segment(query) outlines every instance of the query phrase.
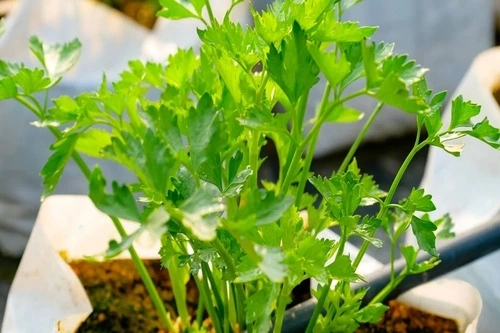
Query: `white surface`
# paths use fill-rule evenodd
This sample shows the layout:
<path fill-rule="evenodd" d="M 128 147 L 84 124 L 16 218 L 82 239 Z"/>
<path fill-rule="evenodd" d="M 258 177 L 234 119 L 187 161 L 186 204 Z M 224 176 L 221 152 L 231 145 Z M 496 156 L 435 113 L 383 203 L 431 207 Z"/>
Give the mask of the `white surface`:
<path fill-rule="evenodd" d="M 398 300 L 412 307 L 444 317 L 456 320 L 459 326 L 460 333 L 477 333 L 477 328 L 478 320 L 481 313 L 482 305 L 481 295 L 475 287 L 463 281 L 457 280 L 442 279 L 421 285 L 406 292 L 398 297 Z"/>
<path fill-rule="evenodd" d="M 483 224 L 494 218 L 500 210 L 500 152 L 472 138 L 461 139 L 465 144 L 465 149 L 461 157 L 457 158 L 452 156 L 437 148 L 431 148 L 421 187 L 431 194 L 438 210 L 432 214 L 435 218 L 449 212 L 455 225 L 455 231 L 459 234 Z M 476 286 L 483 297 L 484 305 L 483 313 L 480 319 L 478 331 L 482 333 L 497 333 L 500 322 L 500 250 L 490 255 L 448 275 L 447 278 L 459 278 L 467 281 Z M 479 55 L 474 61 L 453 96 L 463 95 L 465 99 L 482 105 L 482 117 L 487 116 L 493 125 L 500 127 L 500 110 L 490 91 L 493 85 L 500 77 L 500 48 L 493 48 Z M 444 118 L 449 119 L 451 106 L 448 105 Z M 408 242 L 415 242 L 411 235 Z"/>
<path fill-rule="evenodd" d="M 79 259 L 86 255 L 96 255 L 106 250 L 109 239 L 119 239 L 113 224 L 106 215 L 98 211 L 86 196 L 53 196 L 44 201 L 40 209 L 36 223 L 12 285 L 7 302 L 2 333 L 16 333 L 39 332 L 43 333 L 60 332 L 73 333 L 80 323 L 92 310 L 90 302 L 80 282 L 72 270 L 59 256 L 59 251 L 65 251 L 70 259 Z M 135 246 L 142 258 L 157 258 L 160 243 L 145 247 L 140 243 Z M 125 227 L 129 234 L 138 227 L 137 223 L 125 222 Z M 123 253 L 121 257 L 126 257 L 128 253 Z"/>

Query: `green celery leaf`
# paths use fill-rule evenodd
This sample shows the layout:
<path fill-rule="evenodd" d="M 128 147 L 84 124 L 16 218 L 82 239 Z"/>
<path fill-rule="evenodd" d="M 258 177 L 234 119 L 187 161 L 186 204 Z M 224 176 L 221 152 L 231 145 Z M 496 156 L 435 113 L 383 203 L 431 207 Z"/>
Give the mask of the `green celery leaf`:
<path fill-rule="evenodd" d="M 103 149 L 111 144 L 111 137 L 110 133 L 106 131 L 101 129 L 94 128 L 79 134 L 78 139 L 75 146 L 76 151 L 90 156 L 99 158 L 103 156 Z"/>
<path fill-rule="evenodd" d="M 124 185 L 120 185 L 116 182 L 112 182 L 112 194 L 106 194 L 106 181 L 99 167 L 96 166 L 93 171 L 89 183 L 89 197 L 98 209 L 108 215 L 133 221 L 141 222 L 141 215 L 136 204 L 136 202 L 128 186 Z"/>
<path fill-rule="evenodd" d="M 453 226 L 454 226 L 451 218 L 449 214 L 445 214 L 444 216 L 434 222 L 434 223 L 437 227 L 436 235 L 437 239 L 449 239 L 455 237 L 455 233 L 453 231 Z"/>
<path fill-rule="evenodd" d="M 471 121 L 471 118 L 478 115 L 480 112 L 481 107 L 480 106 L 469 101 L 464 101 L 462 96 L 459 96 L 452 101 L 451 116 L 451 121 L 449 126 L 449 130 L 456 129 L 462 127 L 472 127 L 473 125 Z"/>
<path fill-rule="evenodd" d="M 191 78 L 196 70 L 199 68 L 200 62 L 192 49 L 184 50 L 180 49 L 174 54 L 168 57 L 168 64 L 166 70 L 166 79 L 167 83 L 179 89 L 183 88 Z"/>
<path fill-rule="evenodd" d="M 364 113 L 361 112 L 353 108 L 348 107 L 343 105 L 337 105 L 330 113 L 326 120 L 327 122 L 344 123 L 349 123 L 356 122 L 360 120 L 364 117 Z"/>
<path fill-rule="evenodd" d="M 325 76 L 332 87 L 336 87 L 350 72 L 351 68 L 351 64 L 347 60 L 344 53 L 337 61 L 337 55 L 333 52 L 326 52 L 322 51 L 319 47 L 311 43 L 308 48 L 311 55 Z"/>
<path fill-rule="evenodd" d="M 162 17 L 173 20 L 178 20 L 188 18 L 199 18 L 196 14 L 192 12 L 188 9 L 182 4 L 175 0 L 160 0 L 160 4 L 164 7 L 159 11 L 158 11 L 156 15 Z"/>
<path fill-rule="evenodd" d="M 262 245 L 254 245 L 254 252 L 262 259 L 258 262 L 258 266 L 263 273 L 273 282 L 281 282 L 286 275 L 286 266 L 283 262 L 284 258 L 283 254 L 279 248 L 260 246 Z"/>
<path fill-rule="evenodd" d="M 424 189 L 420 189 L 412 188 L 411 192 L 408 198 L 403 207 L 407 213 L 411 215 L 416 211 L 425 212 L 431 212 L 437 209 L 432 201 L 432 197 L 430 194 L 424 195 Z"/>
<path fill-rule="evenodd" d="M 17 73 L 14 78 L 16 82 L 23 90 L 25 94 L 30 95 L 36 92 L 41 91 L 46 89 L 50 86 L 51 82 L 50 78 L 45 77 L 44 71 L 36 68 L 32 70 L 27 68 L 22 68 Z"/>
<path fill-rule="evenodd" d="M 53 85 L 57 82 L 63 74 L 69 70 L 75 65 L 79 58 L 81 53 L 81 43 L 76 39 L 70 42 L 62 44 L 43 44 L 35 35 L 29 39 L 30 45 L 30 49 L 33 53 L 43 65 Z"/>
<path fill-rule="evenodd" d="M 182 212 L 182 224 L 191 231 L 195 237 L 203 241 L 208 241 L 213 240 L 216 236 L 216 230 L 218 226 L 218 221 L 225 208 L 218 190 L 208 184 L 206 184 L 199 188 L 179 207 Z"/>
<path fill-rule="evenodd" d="M 40 174 L 41 174 L 43 180 L 44 190 L 42 198 L 46 197 L 52 193 L 57 185 L 68 162 L 74 150 L 75 144 L 79 136 L 73 134 L 62 138 L 54 143 L 50 148 L 50 149 L 55 151 L 49 158 L 43 167 Z"/>
<path fill-rule="evenodd" d="M 356 274 L 356 270 L 352 265 L 350 258 L 346 255 L 342 255 L 337 257 L 334 262 L 326 267 L 327 270 L 331 277 L 339 281 L 354 282 L 358 282 L 362 280 L 360 276 Z"/>
<path fill-rule="evenodd" d="M 220 123 L 219 113 L 213 103 L 209 95 L 205 93 L 199 101 L 197 108 L 192 108 L 189 113 L 188 118 L 189 123 L 188 132 L 188 138 L 192 163 L 195 168 L 197 168 L 208 159 L 208 151 L 209 145 L 213 144 L 216 137 L 216 132 Z"/>
<path fill-rule="evenodd" d="M 417 263 L 417 259 L 418 253 L 414 246 L 401 246 L 401 252 L 406 261 L 407 269 L 409 274 L 419 274 L 429 270 L 437 266 L 441 261 L 436 258 L 432 258 L 429 260 L 424 261 L 420 263 Z"/>
<path fill-rule="evenodd" d="M 13 98 L 17 96 L 18 92 L 17 87 L 15 81 L 12 77 L 5 77 L 0 79 L 0 100 L 3 100 Z"/>
<path fill-rule="evenodd" d="M 382 78 L 378 71 L 378 64 L 376 60 L 376 44 L 373 42 L 367 44 L 366 42 L 361 42 L 361 50 L 362 58 L 366 80 L 366 86 L 370 89 L 376 87 Z"/>
<path fill-rule="evenodd" d="M 292 34 L 281 43 L 281 49 L 279 52 L 274 45 L 271 45 L 267 58 L 268 71 L 271 78 L 277 83 L 293 104 L 296 104 L 299 98 L 315 84 L 319 81 L 319 69 L 307 49 L 305 32 L 301 30 L 299 24 L 294 24 Z"/>
<path fill-rule="evenodd" d="M 375 94 L 375 97 L 379 100 L 385 103 L 393 106 L 410 113 L 421 113 L 425 111 L 428 111 L 429 107 L 421 98 L 414 96 L 410 96 L 408 89 L 405 84 L 405 82 L 401 79 L 397 73 L 393 72 L 386 77 L 385 77 L 379 89 Z"/>
<path fill-rule="evenodd" d="M 233 23 L 227 15 L 222 24 L 216 27 L 209 27 L 205 30 L 199 30 L 198 33 L 203 42 L 214 47 L 218 50 L 225 50 L 232 60 L 238 62 L 248 72 L 252 70 L 253 66 L 263 59 L 267 47 L 264 42 L 253 29 L 245 29 L 239 24 Z"/>
<path fill-rule="evenodd" d="M 436 137 L 431 143 L 431 145 L 438 147 L 444 150 L 452 155 L 457 157 L 461 155 L 464 147 L 464 143 L 452 143 L 457 139 L 464 137 L 467 134 L 464 132 L 453 132 L 451 133 L 446 133 Z"/>
<path fill-rule="evenodd" d="M 240 171 L 234 178 L 232 178 L 227 186 L 224 190 L 224 196 L 229 197 L 234 197 L 240 194 L 243 188 L 245 182 L 248 178 L 253 172 L 250 167 L 251 166 L 247 166 L 244 170 Z"/>
<path fill-rule="evenodd" d="M 248 326 L 252 327 L 252 331 L 258 333 L 268 333 L 272 325 L 272 317 L 271 315 L 276 306 L 276 301 L 279 294 L 279 287 L 275 284 L 265 284 L 262 289 L 257 290 L 254 294 L 250 295 L 246 300 L 246 306 L 245 310 L 246 316 L 245 320 Z"/>
<path fill-rule="evenodd" d="M 322 22 L 308 32 L 310 35 L 311 40 L 322 42 L 336 42 L 340 43 L 355 42 L 361 41 L 372 36 L 377 31 L 378 27 L 370 27 L 368 26 L 360 27 L 358 22 L 347 21 L 341 22 L 337 21 L 332 13 L 326 13 L 323 17 Z"/>
<path fill-rule="evenodd" d="M 285 37 L 289 35 L 292 30 L 292 19 L 289 14 L 282 11 L 283 7 L 283 2 L 274 2 L 271 6 L 268 11 L 264 11 L 260 14 L 252 9 L 252 13 L 255 26 L 255 30 L 264 41 L 268 44 L 280 43 Z"/>
<path fill-rule="evenodd" d="M 421 81 L 424 76 L 428 71 L 428 69 L 424 68 L 417 64 L 416 64 L 414 60 L 408 60 L 408 55 L 395 55 L 387 58 L 382 62 L 381 76 L 384 77 L 388 76 L 391 73 L 398 73 L 401 80 L 408 86 L 410 86 L 417 82 Z"/>
<path fill-rule="evenodd" d="M 20 69 L 24 68 L 24 65 L 19 63 L 13 63 L 2 60 L 0 60 L 0 78 L 2 78 L 16 75 Z"/>
<path fill-rule="evenodd" d="M 443 124 L 441 117 L 441 113 L 440 111 L 443 105 L 447 95 L 446 91 L 437 93 L 433 96 L 430 102 L 431 110 L 428 114 L 425 115 L 424 122 L 429 137 L 434 137 L 439 131 L 442 128 Z"/>
<path fill-rule="evenodd" d="M 206 1 L 204 0 L 189 0 L 195 10 L 200 17 L 202 14 L 203 9 L 206 5 Z"/>
<path fill-rule="evenodd" d="M 500 149 L 500 130 L 496 127 L 492 126 L 487 119 L 485 119 L 479 123 L 475 124 L 471 130 L 465 131 L 465 133 L 486 143 L 492 147 L 496 149 Z"/>
<path fill-rule="evenodd" d="M 389 307 L 381 303 L 373 303 L 375 304 L 370 304 L 364 307 L 355 314 L 355 318 L 357 322 L 362 323 L 377 323 L 381 320 L 383 315 L 385 311 L 389 309 Z"/>
<path fill-rule="evenodd" d="M 418 244 L 421 249 L 435 257 L 439 256 L 436 250 L 436 237 L 435 233 L 434 233 L 437 229 L 436 225 L 430 221 L 426 220 L 413 216 L 411 224 L 413 233 L 415 235 Z"/>

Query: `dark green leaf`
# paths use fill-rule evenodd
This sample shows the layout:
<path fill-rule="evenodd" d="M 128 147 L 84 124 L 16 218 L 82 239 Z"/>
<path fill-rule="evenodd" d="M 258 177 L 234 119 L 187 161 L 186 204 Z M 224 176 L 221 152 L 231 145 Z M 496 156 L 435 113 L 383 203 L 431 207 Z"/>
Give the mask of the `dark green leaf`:
<path fill-rule="evenodd" d="M 112 184 L 112 194 L 106 193 L 106 182 L 99 167 L 95 167 L 91 175 L 89 183 L 89 197 L 97 208 L 106 214 L 111 216 L 139 222 L 141 221 L 141 216 L 132 193 L 126 185 L 120 185 L 114 181 Z"/>
<path fill-rule="evenodd" d="M 436 237 L 434 233 L 437 228 L 435 224 L 430 221 L 426 220 L 413 216 L 411 224 L 413 233 L 415 235 L 418 244 L 421 249 L 435 257 L 439 256 L 436 250 Z"/>
<path fill-rule="evenodd" d="M 352 108 L 340 105 L 335 107 L 329 115 L 326 121 L 330 122 L 343 123 L 349 123 L 356 122 L 362 119 L 364 115 L 364 113 Z"/>
<path fill-rule="evenodd" d="M 78 137 L 75 147 L 76 151 L 94 157 L 103 157 L 103 149 L 111 144 L 111 136 L 108 132 L 101 129 L 94 128 L 81 133 Z"/>
<path fill-rule="evenodd" d="M 479 123 L 475 124 L 471 130 L 465 132 L 465 133 L 482 141 L 486 143 L 492 147 L 496 149 L 500 148 L 500 130 L 489 123 L 488 119 L 485 119 Z"/>
<path fill-rule="evenodd" d="M 7 77 L 0 79 L 0 100 L 3 100 L 13 98 L 17 96 L 18 92 L 16 84 L 13 78 L 11 77 Z"/>
<path fill-rule="evenodd" d="M 267 59 L 269 75 L 281 88 L 293 104 L 296 104 L 299 98 L 315 84 L 319 81 L 318 75 L 319 69 L 307 49 L 305 33 L 301 29 L 299 25 L 295 24 L 291 35 L 282 42 L 280 52 L 272 44 L 268 54 Z"/>
<path fill-rule="evenodd" d="M 68 162 L 74 150 L 74 147 L 78 137 L 77 135 L 70 135 L 55 142 L 51 147 L 54 152 L 43 167 L 40 174 L 42 176 L 44 188 L 43 198 L 51 194 L 57 185 Z"/>
<path fill-rule="evenodd" d="M 424 196 L 424 189 L 420 189 L 412 188 L 410 195 L 404 205 L 404 208 L 408 214 L 412 215 L 415 211 L 426 212 L 431 212 L 437 209 L 432 201 L 432 196 L 428 194 Z"/>

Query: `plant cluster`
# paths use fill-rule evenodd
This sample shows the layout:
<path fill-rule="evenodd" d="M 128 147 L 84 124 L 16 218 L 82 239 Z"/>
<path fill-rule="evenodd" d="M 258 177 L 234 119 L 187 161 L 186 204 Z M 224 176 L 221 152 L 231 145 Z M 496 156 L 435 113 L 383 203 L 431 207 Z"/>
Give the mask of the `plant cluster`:
<path fill-rule="evenodd" d="M 190 318 L 186 306 L 186 282 L 193 277 L 200 292 L 199 313 L 207 313 L 216 332 L 281 332 L 285 311 L 291 300 L 292 290 L 306 279 L 315 278 L 320 284 L 314 293 L 318 301 L 306 332 L 353 332 L 362 323 L 377 322 L 387 307 L 380 302 L 408 275 L 424 272 L 439 263 L 435 238 L 452 236 L 450 217 L 433 220 L 427 214 L 435 209 L 431 196 L 422 189 L 413 189 L 406 199 L 394 203 L 396 189 L 414 156 L 427 145 L 437 146 L 458 157 L 464 147 L 454 141 L 465 136 L 473 136 L 496 149 L 500 148 L 500 132 L 485 119 L 478 122 L 471 120 L 480 113 L 480 107 L 460 97 L 453 99 L 450 124 L 442 124 L 441 108 L 446 98 L 446 92 L 433 93 L 426 85 L 426 71 L 405 55 L 393 54 L 393 45 L 369 40 L 378 28 L 341 20 L 344 13 L 361 0 L 279 0 L 263 12 L 252 12 L 256 27 L 244 27 L 231 21 L 229 14 L 242 0 L 234 0 L 223 21 L 215 19 L 208 0 L 163 0 L 159 16 L 171 19 L 198 19 L 203 26 L 198 32 L 202 45 L 199 51 L 179 50 L 164 63 L 132 61 L 117 81 L 110 83 L 104 78 L 99 89 L 75 97 L 61 96 L 48 103 L 47 93 L 76 62 L 81 49 L 78 41 L 48 46 L 33 37 L 29 46 L 43 67 L 34 69 L 1 60 L 0 65 L 0 99 L 16 99 L 37 116 L 36 126 L 48 128 L 55 136 L 52 154 L 41 172 L 46 197 L 54 190 L 69 160 L 73 159 L 89 182 L 89 196 L 99 210 L 109 215 L 123 238 L 111 241 L 100 259 L 110 259 L 128 249 L 167 330 L 174 332 L 204 332 L 203 317 Z M 371 175 L 362 174 L 353 156 L 371 125 L 387 104 L 415 116 L 417 131 L 415 143 L 387 192 L 380 189 Z M 377 104 L 340 167 L 328 179 L 309 172 L 315 147 L 322 125 L 332 122 L 344 127 L 363 118 L 364 113 L 348 105 L 358 96 L 370 96 Z M 356 272 L 369 246 L 383 247 L 382 241 L 374 237 L 378 229 L 388 234 L 393 261 L 401 236 L 410 228 L 419 245 L 400 247 L 408 265 L 399 275 L 394 272 L 388 285 L 373 299 L 362 305 L 365 290 L 351 287 L 364 279 Z M 161 237 L 160 257 L 171 278 L 177 307 L 175 315 L 166 311 L 132 243 L 145 231 Z M 97 165 L 91 169 L 81 155 L 112 161 L 134 174 L 136 182 L 124 184 L 109 181 Z M 274 143 L 279 163 L 279 176 L 276 182 L 258 180 L 258 172 L 265 158 L 261 150 L 268 141 Z M 313 119 L 305 119 L 309 93 L 322 77 L 326 79 L 324 94 Z M 345 244 L 355 236 L 365 240 L 354 258 L 345 252 Z M 338 225 L 339 242 L 317 237 L 322 230 Z M 127 235 L 119 219 L 137 222 L 137 231 Z M 361 216 L 359 207 L 376 205 L 377 214 Z M 415 261 L 420 250 L 429 253 L 434 258 L 424 262 Z M 309 181 L 320 193 L 315 197 L 304 190 Z M 283 112 L 273 112 L 279 103 Z"/>

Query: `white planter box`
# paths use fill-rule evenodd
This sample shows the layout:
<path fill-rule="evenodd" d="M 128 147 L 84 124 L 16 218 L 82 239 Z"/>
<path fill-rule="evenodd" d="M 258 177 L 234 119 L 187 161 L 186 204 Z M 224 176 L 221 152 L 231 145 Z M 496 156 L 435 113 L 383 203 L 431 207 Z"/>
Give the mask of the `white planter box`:
<path fill-rule="evenodd" d="M 431 194 L 438 210 L 431 215 L 435 218 L 449 212 L 455 225 L 454 229 L 457 235 L 486 223 L 495 218 L 500 218 L 498 214 L 500 210 L 500 152 L 473 138 L 465 138 L 460 140 L 465 144 L 464 152 L 460 158 L 453 157 L 440 149 L 431 147 L 421 187 Z M 482 117 L 487 116 L 494 126 L 500 127 L 500 109 L 491 92 L 494 85 L 500 81 L 500 48 L 492 48 L 482 53 L 475 58 L 452 97 L 463 95 L 465 100 L 470 100 L 482 106 Z M 500 250 L 448 275 L 447 278 L 457 278 L 467 281 L 477 287 L 483 298 L 484 306 L 477 330 L 482 333 L 496 333 L 500 324 Z M 445 124 L 450 120 L 451 105 L 447 106 L 444 116 Z M 415 243 L 412 235 L 407 242 Z"/>

